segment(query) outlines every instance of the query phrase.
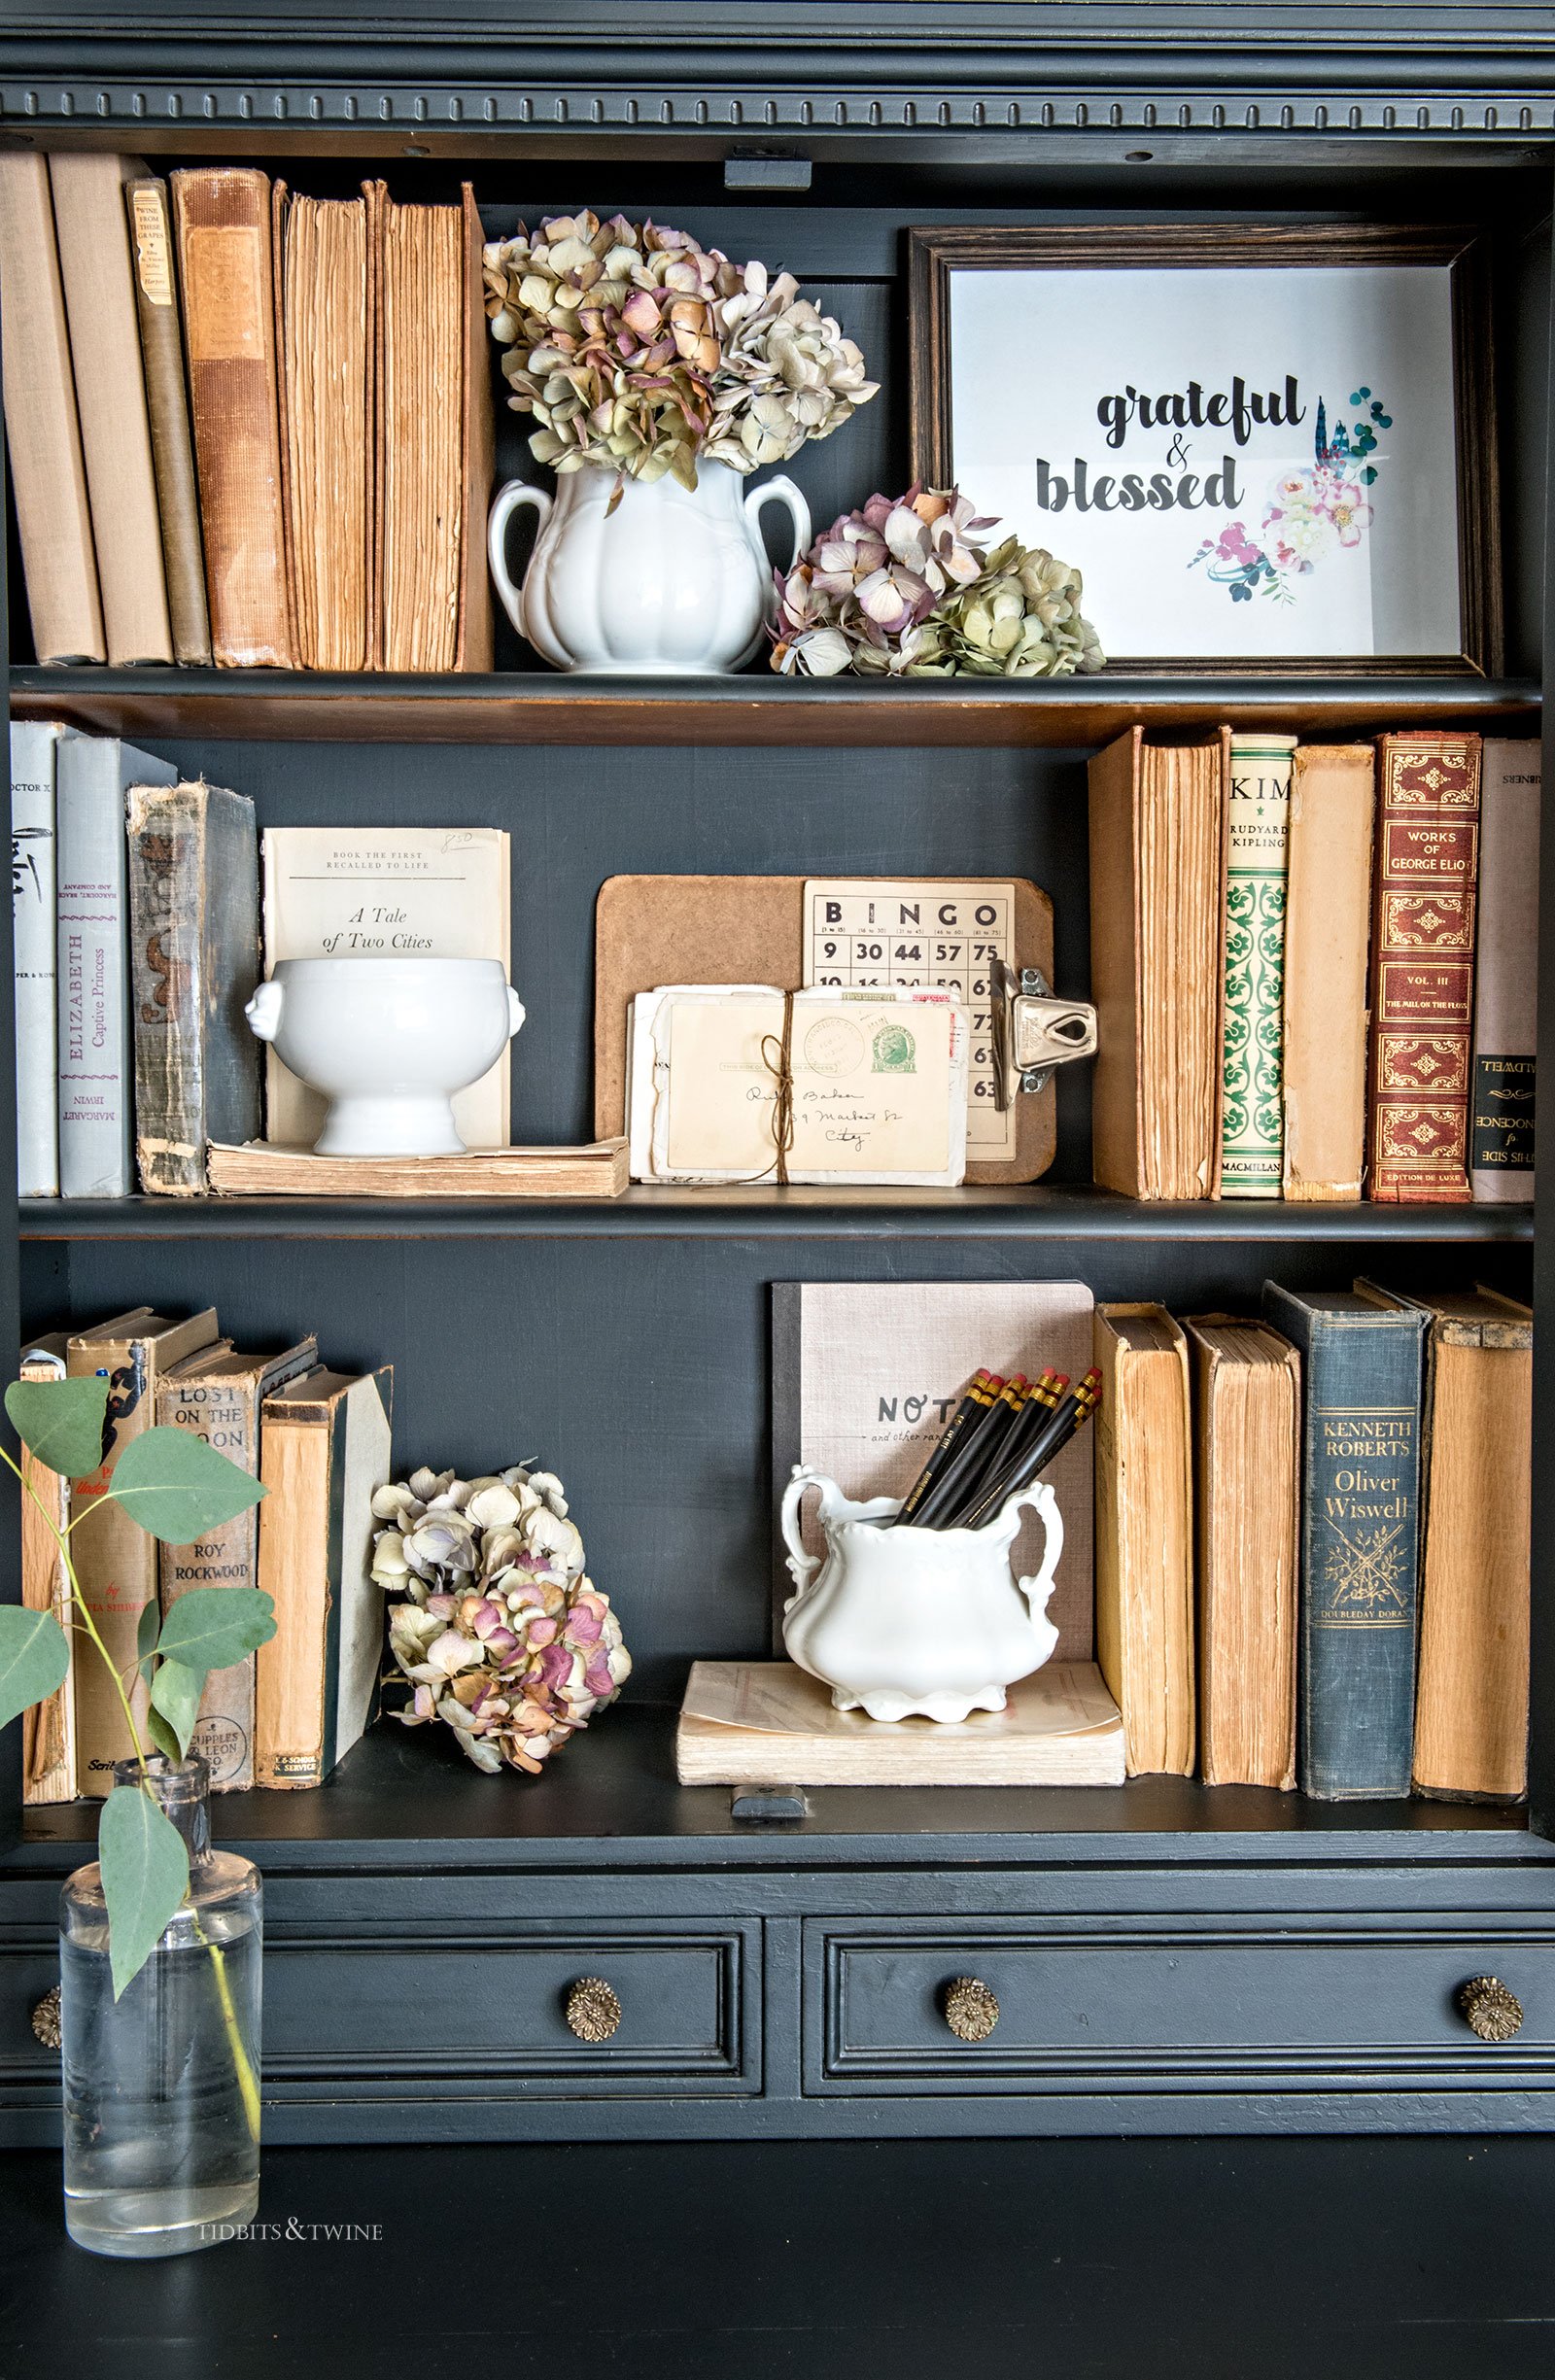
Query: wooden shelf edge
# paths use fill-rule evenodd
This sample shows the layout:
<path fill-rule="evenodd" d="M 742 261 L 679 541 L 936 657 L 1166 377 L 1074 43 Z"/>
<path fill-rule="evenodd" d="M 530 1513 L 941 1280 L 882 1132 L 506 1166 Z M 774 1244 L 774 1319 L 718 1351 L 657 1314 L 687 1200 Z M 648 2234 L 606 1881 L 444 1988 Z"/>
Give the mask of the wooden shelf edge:
<path fill-rule="evenodd" d="M 705 679 L 604 680 L 523 674 L 354 677 L 302 673 L 22 668 L 11 672 L 12 712 L 18 719 L 55 719 L 93 732 L 137 738 L 206 737 L 225 740 L 575 745 L 1085 747 L 1102 743 L 1137 719 L 1160 733 L 1207 727 L 1232 716 L 1241 725 L 1330 735 L 1368 734 L 1399 722 L 1534 725 L 1540 698 L 1535 682 L 1442 674 L 1294 678 L 1211 674 L 1069 679 L 1014 686 L 998 681 L 917 681 L 881 687 L 856 681 L 794 681 L 757 675 Z"/>
<path fill-rule="evenodd" d="M 1090 1187 L 1039 1185 L 938 1191 L 753 1188 L 723 1190 L 635 1188 L 616 1199 L 409 1200 L 266 1198 L 183 1199 L 138 1196 L 118 1201 L 21 1200 L 20 1236 L 24 1243 L 128 1240 L 574 1238 L 929 1240 L 941 1238 L 1297 1244 L 1517 1244 L 1533 1238 L 1533 1209 L 1523 1205 L 1384 1205 L 1267 1202 L 1140 1203 Z"/>

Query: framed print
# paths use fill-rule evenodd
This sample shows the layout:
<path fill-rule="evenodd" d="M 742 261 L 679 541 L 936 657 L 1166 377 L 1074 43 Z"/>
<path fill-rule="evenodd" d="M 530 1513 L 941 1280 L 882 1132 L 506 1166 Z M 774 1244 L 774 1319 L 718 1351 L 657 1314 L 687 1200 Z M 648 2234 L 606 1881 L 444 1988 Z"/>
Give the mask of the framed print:
<path fill-rule="evenodd" d="M 914 478 L 960 488 L 982 514 L 1077 567 L 1110 665 L 1127 673 L 1180 673 L 1185 666 L 1261 673 L 1500 671 L 1501 643 L 1495 402 L 1488 305 L 1475 235 L 1458 228 L 1208 224 L 1046 228 L 923 227 L 911 232 Z"/>

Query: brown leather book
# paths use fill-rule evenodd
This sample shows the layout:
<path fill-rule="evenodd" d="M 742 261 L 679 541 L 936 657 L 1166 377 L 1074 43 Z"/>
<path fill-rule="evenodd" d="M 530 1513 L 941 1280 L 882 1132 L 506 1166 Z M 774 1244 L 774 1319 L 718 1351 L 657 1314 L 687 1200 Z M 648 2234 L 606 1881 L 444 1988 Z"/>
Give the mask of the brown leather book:
<path fill-rule="evenodd" d="M 172 662 L 174 653 L 167 604 L 159 515 L 149 425 L 124 187 L 139 162 L 103 153 L 55 153 L 50 159 L 51 183 L 109 659 L 114 666 Z"/>
<path fill-rule="evenodd" d="M 372 395 L 373 379 L 365 199 L 324 201 L 285 193 L 277 184 L 276 241 L 283 463 L 288 527 L 288 560 L 297 666 L 353 673 L 365 668 L 369 579 L 369 518 L 374 493 Z"/>
<path fill-rule="evenodd" d="M 1367 968 L 1370 928 L 1375 757 L 1369 744 L 1300 746 L 1294 755 L 1290 820 L 1284 998 L 1284 1196 L 1296 1201 L 1359 1200 L 1362 1194 L 1366 1110 Z"/>
<path fill-rule="evenodd" d="M 1104 1384 L 1095 1426 L 1095 1635 L 1098 1666 L 1123 1714 L 1127 1774 L 1192 1774 L 1195 1764 L 1192 1466 L 1189 1356 L 1184 1332 L 1158 1304 L 1098 1304 L 1093 1317 L 1094 1360 Z"/>
<path fill-rule="evenodd" d="M 212 658 L 194 458 L 189 417 L 183 334 L 174 259 L 174 243 L 167 183 L 157 175 L 134 174 L 125 189 L 135 270 L 135 293 L 170 626 L 175 658 L 183 666 L 208 665 Z"/>
<path fill-rule="evenodd" d="M 34 647 L 39 662 L 104 662 L 107 654 L 47 161 L 43 155 L 0 155 L 0 347 L 3 351 L 5 422 Z"/>
<path fill-rule="evenodd" d="M 1224 989 L 1222 956 L 1229 729 L 1192 744 L 1150 746 L 1137 727 L 1118 738 L 1089 763 L 1091 987 L 1098 1013 L 1099 1048 L 1092 1085 L 1093 1174 L 1098 1185 L 1140 1199 L 1199 1199 L 1219 1194 L 1219 1085 Z"/>
<path fill-rule="evenodd" d="M 1371 970 L 1368 1195 L 1378 1201 L 1466 1202 L 1471 1197 L 1467 1169 L 1481 748 L 1478 735 L 1421 731 L 1385 735 L 1380 741 L 1380 775 Z"/>
<path fill-rule="evenodd" d="M 1299 1357 L 1289 1341 L 1263 1324 L 1214 1315 L 1190 1320 L 1186 1327 L 1193 1357 L 1198 1460 L 1198 1691 L 1201 1772 L 1207 1784 L 1244 1783 L 1292 1791 L 1296 1781 L 1296 1707 L 1298 1556 Z"/>
<path fill-rule="evenodd" d="M 1529 1698 L 1532 1314 L 1530 1307 L 1484 1289 L 1395 1300 L 1430 1313 L 1424 1441 L 1428 1466 L 1413 1770 L 1414 1789 L 1433 1798 L 1515 1802 L 1527 1791 Z"/>
<path fill-rule="evenodd" d="M 213 652 L 219 666 L 289 666 L 292 660 L 287 599 L 268 179 L 253 168 L 223 166 L 180 170 L 172 175 Z"/>

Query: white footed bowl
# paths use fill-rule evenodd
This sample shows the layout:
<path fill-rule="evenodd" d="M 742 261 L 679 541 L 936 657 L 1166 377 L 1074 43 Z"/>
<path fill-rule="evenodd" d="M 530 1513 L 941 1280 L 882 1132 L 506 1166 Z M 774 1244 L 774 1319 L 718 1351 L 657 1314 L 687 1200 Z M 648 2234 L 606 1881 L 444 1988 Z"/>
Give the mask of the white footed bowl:
<path fill-rule="evenodd" d="M 524 1021 L 525 1011 L 495 959 L 311 958 L 281 961 L 246 1006 L 253 1033 L 274 1046 L 284 1065 L 331 1102 L 317 1153 L 330 1156 L 444 1155 L 464 1152 L 451 1108 L 452 1096 L 486 1075 Z"/>

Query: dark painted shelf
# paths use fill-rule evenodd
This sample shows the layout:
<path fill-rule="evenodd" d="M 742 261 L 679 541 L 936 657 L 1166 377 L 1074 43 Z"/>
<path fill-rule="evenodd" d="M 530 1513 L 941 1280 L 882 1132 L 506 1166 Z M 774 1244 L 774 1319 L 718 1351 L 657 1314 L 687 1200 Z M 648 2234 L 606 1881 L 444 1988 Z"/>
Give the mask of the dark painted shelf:
<path fill-rule="evenodd" d="M 372 1869 L 663 1867 L 811 1868 L 1081 1863 L 1266 1861 L 1555 1858 L 1555 1847 L 1529 1836 L 1524 1811 L 1424 1801 L 1334 1805 L 1258 1788 L 1209 1787 L 1179 1777 L 1137 1778 L 1122 1788 L 812 1788 L 804 1821 L 758 1825 L 733 1820 L 727 1787 L 677 1785 L 674 1764 L 674 1707 L 632 1701 L 606 1713 L 535 1779 L 478 1773 L 441 1733 L 379 1721 L 320 1790 L 222 1795 L 212 1800 L 214 1832 L 274 1873 Z M 0 1868 L 36 1874 L 67 1871 L 96 1836 L 97 1803 L 28 1811 L 23 1840 Z"/>
<path fill-rule="evenodd" d="M 1089 746 L 1102 743 L 1137 720 L 1158 731 L 1211 727 L 1230 717 L 1246 728 L 1286 728 L 1311 736 L 1370 733 L 1395 724 L 1537 725 L 1539 698 L 1536 682 L 1441 673 L 1333 677 L 1218 674 L 1213 660 L 1195 672 L 1018 683 L 960 679 L 891 684 L 784 679 L 759 674 L 699 679 L 570 678 L 560 674 L 353 675 L 286 672 L 53 667 L 17 669 L 11 676 L 13 715 L 135 738 L 191 737 L 258 740 L 613 745 Z"/>
<path fill-rule="evenodd" d="M 1533 1239 L 1533 1207 L 1526 1205 L 1395 1205 L 1269 1201 L 1139 1202 L 1092 1187 L 1036 1185 L 941 1190 L 751 1187 L 733 1189 L 635 1188 L 613 1200 L 432 1200 L 259 1198 L 182 1199 L 141 1196 L 102 1201 L 22 1200 L 19 1232 L 23 1242 L 151 1239 L 696 1238 L 924 1240 L 942 1238 L 999 1240 L 1029 1238 L 1261 1243 L 1505 1243 Z"/>

